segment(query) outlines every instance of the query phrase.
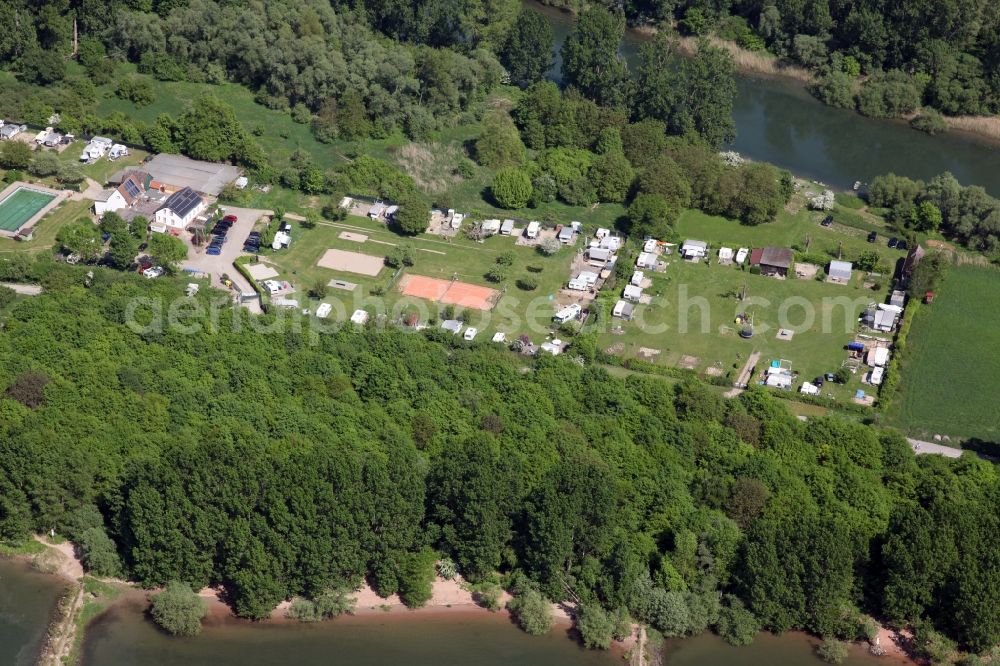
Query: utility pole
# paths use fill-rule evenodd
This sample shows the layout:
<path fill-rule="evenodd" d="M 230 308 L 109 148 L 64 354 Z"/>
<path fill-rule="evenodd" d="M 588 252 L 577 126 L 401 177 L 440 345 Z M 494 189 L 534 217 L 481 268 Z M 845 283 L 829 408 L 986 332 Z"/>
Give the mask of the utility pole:
<path fill-rule="evenodd" d="M 78 55 L 78 25 L 77 20 L 74 16 L 73 25 L 73 52 L 71 56 L 72 58 L 76 58 Z"/>
<path fill-rule="evenodd" d="M 838 260 L 842 260 L 842 241 L 838 241 Z"/>

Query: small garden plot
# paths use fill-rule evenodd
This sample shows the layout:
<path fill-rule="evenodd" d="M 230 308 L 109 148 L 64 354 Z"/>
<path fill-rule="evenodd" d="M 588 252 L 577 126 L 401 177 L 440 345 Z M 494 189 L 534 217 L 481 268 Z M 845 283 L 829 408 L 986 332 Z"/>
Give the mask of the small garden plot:
<path fill-rule="evenodd" d="M 385 258 L 356 252 L 332 249 L 328 249 L 318 261 L 317 266 L 343 272 L 349 272 L 369 276 L 377 276 L 385 264 Z"/>

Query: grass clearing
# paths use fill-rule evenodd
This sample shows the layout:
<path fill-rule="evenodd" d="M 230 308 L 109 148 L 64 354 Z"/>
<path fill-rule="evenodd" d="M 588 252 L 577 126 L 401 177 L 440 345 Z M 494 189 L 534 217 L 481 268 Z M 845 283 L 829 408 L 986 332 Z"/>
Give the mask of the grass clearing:
<path fill-rule="evenodd" d="M 732 266 L 694 264 L 672 257 L 665 273 L 645 273 L 654 283 L 644 292 L 653 297 L 650 304 L 637 306 L 633 322 L 613 321 L 622 327 L 622 334 L 607 329 L 599 338 L 602 349 L 617 348 L 620 356 L 639 357 L 640 348 L 661 350 L 654 362 L 677 367 L 683 360 L 701 373 L 715 366 L 723 374 L 735 376 L 754 349 L 762 353 L 758 368 L 763 369 L 770 360 L 785 359 L 791 362 L 793 371 L 800 373 L 799 383 L 838 369 L 848 356 L 844 346 L 854 338 L 858 317 L 868 303 L 883 300 L 887 292 L 861 288 L 862 276 L 856 274 L 850 285 L 836 285 L 814 280 L 778 279 L 752 274 Z M 859 387 L 870 393 L 872 388 L 860 383 L 864 372 L 859 370 L 845 386 L 826 384 L 822 394 L 848 400 Z M 739 338 L 740 325 L 734 320 L 742 312 L 752 316 L 755 333 L 751 340 Z M 778 340 L 776 336 L 778 328 L 790 328 L 796 332 L 791 340 Z M 749 299 L 741 302 L 738 297 L 745 284 Z"/>
<path fill-rule="evenodd" d="M 414 265 L 405 269 L 406 273 L 448 280 L 452 279 L 505 291 L 494 310 L 485 312 L 459 308 L 467 324 L 479 328 L 481 335 L 501 330 L 511 336 L 527 332 L 535 340 L 540 334 L 528 327 L 527 316 L 547 327 L 555 310 L 555 296 L 568 278 L 573 251 L 565 247 L 552 257 L 543 256 L 534 247 L 516 246 L 514 237 L 494 236 L 480 243 L 461 238 L 449 240 L 430 234 L 407 237 L 392 232 L 382 223 L 352 216 L 341 222 L 323 222 L 313 229 L 303 229 L 300 224 L 293 227 L 293 241 L 288 249 L 275 252 L 268 250 L 262 254 L 296 290 L 295 298 L 306 308 L 308 290 L 318 283 L 326 284 L 335 278 L 358 285 L 353 292 L 330 287 L 322 301 L 341 307 L 348 317 L 356 309 L 366 309 L 374 313 L 388 312 L 393 319 L 401 313 L 416 313 L 422 322 L 438 317 L 444 305 L 401 295 L 397 280 L 391 282 L 395 269 L 386 267 L 375 277 L 324 268 L 316 264 L 329 248 L 385 256 L 397 245 L 407 244 L 413 249 Z M 507 279 L 498 284 L 490 282 L 484 276 L 496 263 L 497 257 L 506 252 L 512 252 L 513 262 L 507 270 Z M 516 286 L 517 279 L 528 276 L 535 278 L 538 285 L 534 291 L 523 291 Z M 368 240 L 361 243 L 339 237 L 344 231 L 368 235 Z M 314 308 L 321 301 L 312 299 L 311 304 Z"/>
<path fill-rule="evenodd" d="M 1000 412 L 997 408 L 996 390 L 1000 369 L 1000 272 L 968 266 L 953 267 L 940 286 L 933 304 L 921 308 L 914 319 L 908 338 L 908 348 L 897 399 L 888 411 L 889 421 L 906 429 L 911 436 L 929 438 L 935 434 L 975 438 L 1000 443 Z"/>

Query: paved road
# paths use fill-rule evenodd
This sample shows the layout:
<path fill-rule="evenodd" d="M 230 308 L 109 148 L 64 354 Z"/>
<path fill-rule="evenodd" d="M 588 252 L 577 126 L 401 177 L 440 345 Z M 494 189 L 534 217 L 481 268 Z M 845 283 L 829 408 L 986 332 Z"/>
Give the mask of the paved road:
<path fill-rule="evenodd" d="M 33 284 L 23 284 L 19 283 L 1 282 L 0 286 L 12 289 L 12 290 L 21 295 L 30 296 L 40 295 L 42 293 L 42 289 L 41 285 Z"/>
<path fill-rule="evenodd" d="M 224 289 L 220 276 L 225 273 L 235 284 L 241 292 L 250 293 L 254 291 L 253 287 L 233 266 L 234 261 L 242 254 L 243 243 L 256 222 L 267 210 L 225 207 L 225 212 L 236 216 L 237 220 L 231 228 L 227 236 L 227 242 L 223 245 L 221 255 L 207 255 L 205 247 L 194 247 L 185 234 L 184 239 L 189 245 L 188 259 L 181 265 L 183 269 L 202 271 L 211 275 L 212 285 Z M 252 301 L 245 304 L 251 311 L 260 312 L 258 301 Z"/>
<path fill-rule="evenodd" d="M 907 440 L 916 454 L 933 454 L 940 455 L 951 458 L 959 458 L 962 454 L 964 450 L 956 448 L 911 438 L 907 438 Z"/>

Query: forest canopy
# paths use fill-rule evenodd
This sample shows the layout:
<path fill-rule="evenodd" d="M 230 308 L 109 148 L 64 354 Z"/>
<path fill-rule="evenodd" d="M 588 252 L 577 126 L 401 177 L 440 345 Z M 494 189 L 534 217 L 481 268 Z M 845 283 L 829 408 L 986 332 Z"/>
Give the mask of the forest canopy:
<path fill-rule="evenodd" d="M 521 577 L 520 594 L 581 601 L 593 622 L 599 607 L 647 622 L 667 635 L 689 635 L 713 626 L 736 642 L 745 641 L 747 627 L 803 628 L 829 638 L 852 639 L 863 629 L 866 613 L 919 622 L 978 651 L 1000 641 L 1000 569 L 989 545 L 999 527 L 1000 489 L 995 467 L 968 454 L 959 460 L 914 456 L 902 435 L 833 416 L 800 422 L 776 399 L 756 388 L 728 401 L 692 378 L 673 386 L 650 376 L 615 377 L 599 366 L 548 357 L 525 363 L 494 346 L 390 329 L 352 327 L 316 336 L 265 314 L 266 329 L 250 325 L 246 311 L 210 303 L 210 289 L 198 294 L 185 333 L 154 328 L 138 332 L 124 323 L 130 302 L 141 296 L 149 306 L 136 315 L 145 323 L 168 301 L 182 298 L 182 284 L 99 269 L 88 279 L 84 269 L 22 259 L 0 261 L 0 279 L 40 279 L 48 295 L 18 302 L 8 314 L 0 339 L 0 535 L 11 540 L 53 527 L 101 549 L 101 559 L 145 586 L 220 584 L 238 615 L 263 618 L 283 599 L 353 588 L 367 578 L 381 595 L 401 591 L 418 604 L 424 595 L 429 548 L 453 559 L 463 576 L 479 582 L 497 571 Z"/>

